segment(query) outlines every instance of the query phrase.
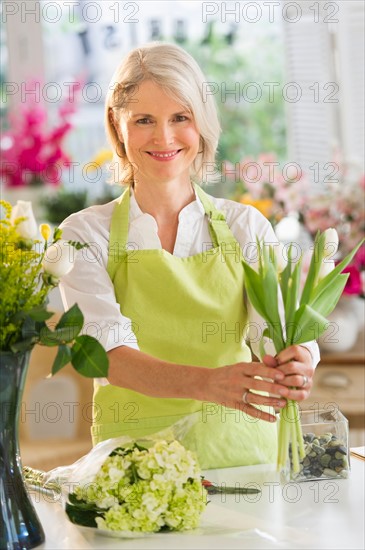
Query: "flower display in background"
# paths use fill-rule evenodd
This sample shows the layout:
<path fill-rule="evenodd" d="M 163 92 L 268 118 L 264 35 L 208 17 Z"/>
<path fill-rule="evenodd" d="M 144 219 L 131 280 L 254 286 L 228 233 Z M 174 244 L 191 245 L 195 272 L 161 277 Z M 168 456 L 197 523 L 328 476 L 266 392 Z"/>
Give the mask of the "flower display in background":
<path fill-rule="evenodd" d="M 80 83 L 74 83 L 68 95 L 58 109 L 58 122 L 54 125 L 50 125 L 45 105 L 36 101 L 35 94 L 30 96 L 25 104 L 21 104 L 18 110 L 9 114 L 9 130 L 3 132 L 0 142 L 1 161 L 0 166 L 0 175 L 4 181 L 6 186 L 10 188 L 41 184 L 58 185 L 62 178 L 62 171 L 69 166 L 70 159 L 64 149 L 64 141 L 72 126 L 70 119 L 76 109 L 75 94 L 80 87 Z M 29 89 L 40 88 L 40 82 L 30 82 Z"/>
<path fill-rule="evenodd" d="M 313 192 L 308 198 L 302 212 L 302 220 L 308 231 L 314 236 L 318 230 L 322 231 L 331 226 L 336 227 L 340 241 L 338 256 L 340 260 L 364 237 L 365 231 L 365 176 L 344 163 L 337 164 L 339 170 L 336 176 L 338 179 L 328 183 L 326 189 L 320 192 Z M 365 244 L 359 250 L 351 263 L 344 272 L 350 274 L 343 294 L 360 295 L 365 295 Z"/>
<path fill-rule="evenodd" d="M 303 210 L 303 221 L 310 234 L 315 235 L 318 230 L 323 230 L 330 226 L 336 227 L 340 238 L 340 253 L 345 256 L 365 234 L 365 180 L 364 175 L 348 177 L 346 168 L 340 166 L 339 179 L 337 182 L 328 183 L 327 187 L 324 191 L 311 193 Z"/>
<path fill-rule="evenodd" d="M 94 165 L 95 169 L 99 168 L 102 168 L 104 164 L 111 162 L 113 158 L 113 153 L 111 149 L 103 148 L 101 148 L 92 159 L 90 162 L 92 168 Z"/>
<path fill-rule="evenodd" d="M 47 310 L 48 293 L 58 285 L 60 278 L 68 273 L 73 268 L 74 256 L 73 251 L 80 250 L 86 246 L 76 242 L 62 240 L 62 230 L 55 228 L 50 243 L 51 229 L 47 224 L 41 224 L 40 229 L 41 239 L 37 239 L 38 231 L 30 202 L 19 201 L 14 208 L 6 201 L 0 200 L 0 207 L 4 214 L 0 221 L 0 292 L 2 300 L 2 306 L 0 310 L 0 352 L 24 352 L 33 348 L 37 344 L 59 348 L 52 369 L 53 375 L 70 362 L 80 374 L 91 377 L 107 376 L 108 358 L 103 346 L 94 338 L 88 335 L 80 335 L 84 321 L 82 313 L 76 304 L 62 315 L 53 330 L 45 323 L 54 314 Z"/>
<path fill-rule="evenodd" d="M 73 523 L 109 531 L 126 532 L 157 532 L 161 530 L 184 530 L 197 528 L 207 502 L 207 493 L 202 485 L 199 467 L 191 451 L 187 450 L 176 440 L 169 442 L 160 439 L 148 449 L 136 443 L 128 447 L 118 447 L 113 450 L 103 463 L 92 480 L 88 479 L 78 485 L 73 493 L 69 493 L 65 511 Z"/>
<path fill-rule="evenodd" d="M 234 165 L 226 160 L 222 165 L 222 177 L 228 182 L 235 182 L 235 187 L 232 198 L 239 202 L 251 205 L 258 209 L 275 226 L 285 215 L 296 213 L 300 214 L 306 202 L 306 196 L 310 185 L 298 165 L 294 163 L 281 164 L 274 153 L 263 153 L 256 158 L 246 157 Z"/>

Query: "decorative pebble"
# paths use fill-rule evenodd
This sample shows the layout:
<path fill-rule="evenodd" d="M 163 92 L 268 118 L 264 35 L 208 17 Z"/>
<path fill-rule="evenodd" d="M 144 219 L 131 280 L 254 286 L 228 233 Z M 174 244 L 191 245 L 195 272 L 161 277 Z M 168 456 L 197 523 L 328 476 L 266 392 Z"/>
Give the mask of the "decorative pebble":
<path fill-rule="evenodd" d="M 323 471 L 324 476 L 337 477 L 337 472 L 334 470 L 327 468 L 326 467 Z"/>
<path fill-rule="evenodd" d="M 305 457 L 300 463 L 300 473 L 290 475 L 293 480 L 320 478 L 333 478 L 338 477 L 347 478 L 349 469 L 348 452 L 343 440 L 338 439 L 334 434 L 329 433 L 321 434 L 319 437 L 312 433 L 307 433 L 303 435 L 304 441 Z M 289 455 L 291 461 L 291 446 L 289 446 Z"/>

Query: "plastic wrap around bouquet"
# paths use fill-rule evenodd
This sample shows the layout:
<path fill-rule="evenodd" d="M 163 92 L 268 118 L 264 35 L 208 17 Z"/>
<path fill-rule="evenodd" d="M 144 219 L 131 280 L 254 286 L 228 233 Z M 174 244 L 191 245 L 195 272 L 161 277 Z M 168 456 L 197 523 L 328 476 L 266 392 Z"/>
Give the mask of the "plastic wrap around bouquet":
<path fill-rule="evenodd" d="M 93 529 L 100 534 L 125 538 L 139 537 L 147 533 L 188 530 L 197 528 L 207 503 L 207 494 L 203 481 L 200 458 L 206 469 L 222 457 L 222 449 L 226 450 L 225 465 L 241 465 L 248 462 L 257 463 L 264 457 L 250 456 L 251 445 L 238 442 L 228 448 L 222 445 L 221 437 L 224 432 L 229 435 L 230 428 L 237 430 L 237 423 L 230 414 L 230 422 L 222 423 L 221 415 L 215 414 L 209 421 L 209 437 L 204 436 L 208 431 L 197 413 L 184 418 L 170 427 L 159 432 L 136 440 L 128 436 L 109 439 L 98 444 L 86 455 L 70 466 L 56 468 L 43 476 L 43 486 L 51 486 L 62 494 L 66 512 L 70 521 L 84 528 Z M 276 459 L 276 445 L 270 455 L 271 463 Z M 214 449 L 221 449 L 219 458 Z M 199 463 L 195 451 L 199 451 Z"/>
<path fill-rule="evenodd" d="M 98 444 L 86 455 L 70 466 L 60 467 L 48 472 L 44 478 L 44 485 L 52 486 L 62 493 L 66 514 L 71 522 L 83 528 L 91 529 L 103 535 L 125 538 L 132 538 L 162 531 L 178 531 L 195 529 L 199 524 L 201 515 L 207 505 L 207 492 L 203 486 L 200 468 L 193 452 L 188 450 L 176 440 L 168 438 L 170 434 L 165 431 L 136 441 L 126 436 L 106 440 Z"/>

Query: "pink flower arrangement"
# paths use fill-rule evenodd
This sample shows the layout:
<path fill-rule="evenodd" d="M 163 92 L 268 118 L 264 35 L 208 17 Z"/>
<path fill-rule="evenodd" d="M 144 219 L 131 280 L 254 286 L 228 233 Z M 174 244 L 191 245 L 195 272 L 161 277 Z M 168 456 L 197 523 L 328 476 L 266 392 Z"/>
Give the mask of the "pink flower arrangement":
<path fill-rule="evenodd" d="M 357 295 L 365 297 L 365 244 L 359 250 L 354 259 L 352 264 L 343 270 L 343 273 L 348 273 L 350 274 L 346 285 L 344 290 L 344 294 L 353 295 Z"/>
<path fill-rule="evenodd" d="M 303 217 L 304 223 L 309 232 L 314 236 L 318 229 L 322 231 L 325 227 L 336 227 L 339 235 L 340 243 L 340 252 L 343 257 L 363 238 L 365 231 L 365 180 L 363 175 L 352 178 L 347 177 L 348 170 L 344 167 L 340 167 L 339 182 L 330 184 L 325 191 L 311 195 L 303 211 Z"/>
<path fill-rule="evenodd" d="M 48 118 L 46 108 L 34 98 L 26 102 L 17 113 L 12 112 L 9 116 L 9 130 L 3 133 L 0 143 L 1 158 L 0 173 L 7 187 L 18 187 L 40 183 L 58 185 L 62 178 L 62 170 L 69 165 L 70 159 L 63 147 L 64 140 L 72 127 L 70 117 L 75 111 L 74 93 L 80 88 L 79 84 L 75 83 L 72 91 L 59 107 L 58 114 L 59 123 L 52 128 L 47 128 Z"/>
<path fill-rule="evenodd" d="M 294 163 L 280 163 L 274 153 L 264 153 L 255 158 L 247 157 L 234 165 L 226 160 L 222 164 L 222 176 L 229 181 L 235 181 L 236 187 L 234 192 L 233 199 L 243 203 L 251 204 L 260 210 L 274 225 L 285 216 L 292 213 L 300 213 L 305 203 L 308 183 L 299 166 Z"/>

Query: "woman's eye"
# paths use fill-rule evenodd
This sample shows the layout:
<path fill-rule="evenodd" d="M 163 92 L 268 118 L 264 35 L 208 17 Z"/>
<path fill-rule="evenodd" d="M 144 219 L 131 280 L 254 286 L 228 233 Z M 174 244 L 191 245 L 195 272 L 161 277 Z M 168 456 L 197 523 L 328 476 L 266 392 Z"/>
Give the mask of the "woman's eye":
<path fill-rule="evenodd" d="M 176 117 L 176 121 L 179 122 L 185 121 L 189 120 L 187 116 L 183 115 L 177 115 Z"/>
<path fill-rule="evenodd" d="M 142 124 L 143 125 L 147 124 L 151 122 L 151 120 L 147 118 L 141 118 L 143 119 L 139 119 L 135 122 L 138 124 Z"/>

